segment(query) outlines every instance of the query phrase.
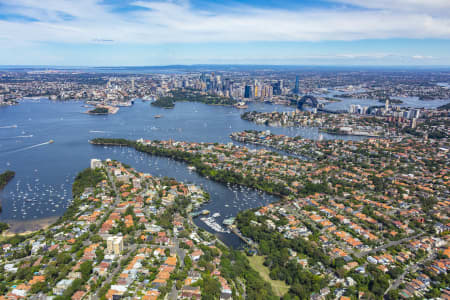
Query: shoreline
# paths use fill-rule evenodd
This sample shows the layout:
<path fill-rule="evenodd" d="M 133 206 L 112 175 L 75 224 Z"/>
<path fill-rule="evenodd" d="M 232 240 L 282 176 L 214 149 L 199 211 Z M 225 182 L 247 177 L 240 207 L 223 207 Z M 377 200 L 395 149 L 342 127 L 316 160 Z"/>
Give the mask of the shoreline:
<path fill-rule="evenodd" d="M 159 156 L 163 157 L 167 157 L 184 163 L 190 166 L 192 162 L 187 159 L 176 156 L 179 152 L 174 156 L 167 154 L 167 152 L 163 152 L 169 150 L 164 148 L 159 149 L 164 153 L 152 153 L 151 151 L 147 151 L 136 148 L 139 146 L 143 146 L 147 150 L 152 148 L 152 146 L 141 144 L 136 143 L 136 142 L 124 139 L 123 140 L 124 143 L 118 142 L 98 142 L 95 139 L 87 141 L 91 144 L 97 146 L 110 146 L 127 147 L 132 148 L 139 152 L 145 153 L 149 155 Z M 249 187 L 278 197 L 281 199 L 285 198 L 286 195 L 280 193 L 274 192 L 270 192 L 251 185 L 247 185 L 235 182 L 220 181 L 217 177 L 206 176 L 197 170 L 200 168 L 197 168 L 196 173 L 205 178 L 210 179 L 216 182 L 223 184 L 230 183 Z"/>
<path fill-rule="evenodd" d="M 6 223 L 11 227 L 0 235 L 7 238 L 17 235 L 26 235 L 34 233 L 42 229 L 46 229 L 55 223 L 60 217 L 59 216 L 49 217 L 40 219 L 19 221 L 17 220 L 2 220 L 2 222 Z"/>

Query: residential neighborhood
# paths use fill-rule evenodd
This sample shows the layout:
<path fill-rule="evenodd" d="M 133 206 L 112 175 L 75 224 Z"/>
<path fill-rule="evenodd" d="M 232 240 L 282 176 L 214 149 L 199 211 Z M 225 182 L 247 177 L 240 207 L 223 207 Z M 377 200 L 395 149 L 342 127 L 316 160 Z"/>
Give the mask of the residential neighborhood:
<path fill-rule="evenodd" d="M 195 227 L 189 213 L 205 201 L 205 192 L 197 186 L 181 183 L 169 178 L 158 178 L 137 171 L 119 162 L 110 160 L 103 161 L 92 159 L 91 168 L 80 173 L 74 184 L 74 202 L 66 214 L 53 225 L 28 237 L 14 236 L 1 244 L 1 299 L 167 299 L 199 299 L 206 293 L 213 293 L 221 299 L 230 299 L 241 291 L 245 282 L 231 281 L 229 274 L 221 276 L 222 258 L 229 255 L 229 250 L 212 235 Z"/>

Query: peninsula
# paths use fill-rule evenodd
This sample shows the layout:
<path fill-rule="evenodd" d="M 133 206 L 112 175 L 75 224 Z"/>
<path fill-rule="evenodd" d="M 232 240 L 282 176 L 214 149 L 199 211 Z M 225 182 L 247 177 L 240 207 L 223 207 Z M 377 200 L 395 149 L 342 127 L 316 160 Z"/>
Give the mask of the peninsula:
<path fill-rule="evenodd" d="M 32 299 L 51 298 L 56 300 L 71 299 L 114 299 L 128 297 L 135 299 L 195 298 L 210 299 L 277 299 L 269 285 L 250 267 L 248 259 L 242 252 L 230 249 L 224 245 L 214 236 L 197 227 L 193 222 L 190 214 L 208 199 L 208 195 L 198 186 L 182 183 L 170 178 L 159 178 L 138 171 L 118 161 L 91 159 L 91 167 L 78 174 L 73 185 L 73 203 L 59 220 L 48 228 L 25 236 L 16 236 L 4 239 L 0 243 L 0 263 L 2 270 L 0 277 L 0 293 L 9 299 L 28 298 Z"/>
<path fill-rule="evenodd" d="M 10 181 L 14 178 L 16 172 L 8 170 L 0 174 L 0 190 L 2 190 L 9 182 Z"/>

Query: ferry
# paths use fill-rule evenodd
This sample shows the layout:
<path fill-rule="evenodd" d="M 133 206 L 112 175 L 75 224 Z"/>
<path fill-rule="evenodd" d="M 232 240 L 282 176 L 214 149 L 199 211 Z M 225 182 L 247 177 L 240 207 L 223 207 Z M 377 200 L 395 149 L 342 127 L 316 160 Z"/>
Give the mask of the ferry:
<path fill-rule="evenodd" d="M 163 116 L 161 115 L 155 115 L 154 118 L 161 118 Z"/>
<path fill-rule="evenodd" d="M 154 101 L 157 99 L 153 96 L 145 96 L 141 99 L 144 101 Z"/>
<path fill-rule="evenodd" d="M 240 109 L 244 109 L 248 108 L 248 105 L 244 102 L 239 102 L 235 104 L 235 107 Z"/>
<path fill-rule="evenodd" d="M 134 103 L 134 101 L 120 102 L 119 100 L 116 105 L 116 106 L 123 107 L 129 107 L 133 105 Z"/>

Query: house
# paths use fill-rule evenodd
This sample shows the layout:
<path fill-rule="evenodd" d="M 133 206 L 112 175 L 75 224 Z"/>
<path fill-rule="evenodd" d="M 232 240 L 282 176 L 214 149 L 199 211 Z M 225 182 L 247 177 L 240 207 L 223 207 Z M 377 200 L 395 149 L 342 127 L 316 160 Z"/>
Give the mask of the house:
<path fill-rule="evenodd" d="M 73 279 L 63 279 L 59 281 L 53 289 L 53 293 L 57 295 L 62 295 L 66 289 L 70 287 L 73 281 Z"/>
<path fill-rule="evenodd" d="M 83 298 L 86 294 L 86 292 L 82 291 L 77 291 L 76 294 L 75 292 L 71 298 L 71 300 L 79 300 L 83 299 Z"/>
<path fill-rule="evenodd" d="M 203 254 L 204 254 L 202 250 L 196 250 L 192 252 L 191 255 L 190 255 L 193 261 L 198 261 Z"/>
<path fill-rule="evenodd" d="M 184 286 L 181 290 L 181 299 L 201 299 L 201 294 L 200 287 Z"/>

